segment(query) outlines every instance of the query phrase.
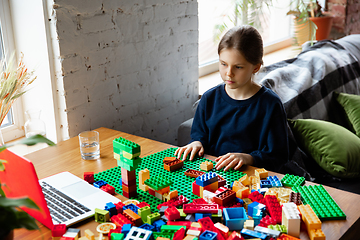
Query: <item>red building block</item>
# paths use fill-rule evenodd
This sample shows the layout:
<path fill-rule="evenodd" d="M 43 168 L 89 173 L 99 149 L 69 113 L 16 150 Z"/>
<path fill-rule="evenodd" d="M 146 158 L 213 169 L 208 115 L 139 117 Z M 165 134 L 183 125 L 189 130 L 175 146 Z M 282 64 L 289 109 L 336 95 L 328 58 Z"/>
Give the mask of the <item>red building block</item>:
<path fill-rule="evenodd" d="M 261 227 L 266 227 L 266 228 L 270 225 L 276 225 L 277 223 L 277 221 L 273 218 L 268 215 L 267 215 L 261 219 L 259 224 L 257 225 Z"/>
<path fill-rule="evenodd" d="M 206 173 L 204 172 L 192 169 L 187 169 L 184 173 L 185 175 L 193 178 L 197 178 L 197 177 L 202 175 Z"/>
<path fill-rule="evenodd" d="M 94 172 L 84 172 L 84 180 L 91 184 L 95 183 L 94 182 Z"/>
<path fill-rule="evenodd" d="M 188 203 L 189 201 L 185 196 L 181 195 L 178 196 L 168 201 L 158 205 L 157 208 L 158 209 L 159 209 L 164 206 L 167 206 L 172 207 L 170 206 L 178 207 L 183 205 L 184 204 Z"/>
<path fill-rule="evenodd" d="M 265 200 L 265 204 L 269 212 L 271 217 L 276 220 L 277 223 L 280 224 L 281 224 L 282 216 L 282 210 L 280 205 L 275 195 L 266 195 Z"/>
<path fill-rule="evenodd" d="M 179 159 L 176 159 L 172 161 L 168 161 L 164 162 L 164 169 L 171 172 L 176 170 L 182 168 L 184 164 L 184 161 Z"/>
<path fill-rule="evenodd" d="M 119 202 L 114 204 L 117 210 L 117 212 L 118 214 L 123 212 L 123 207 L 126 205 L 121 202 Z"/>
<path fill-rule="evenodd" d="M 202 198 L 197 198 L 199 199 L 195 199 L 192 201 L 193 202 L 188 204 L 209 204 Z"/>
<path fill-rule="evenodd" d="M 55 224 L 52 229 L 52 237 L 59 237 L 63 236 L 66 232 L 66 225 L 64 224 Z"/>
<path fill-rule="evenodd" d="M 211 217 L 204 217 L 206 218 L 199 219 L 198 222 L 199 222 L 201 226 L 204 231 L 207 230 L 218 233 L 217 234 L 217 240 L 225 240 L 225 239 L 219 230 L 219 229 L 214 226 L 214 224 L 210 218 Z"/>
<path fill-rule="evenodd" d="M 116 215 L 112 216 L 110 220 L 112 220 L 110 221 L 116 225 L 116 226 L 120 228 L 125 224 L 129 224 L 134 225 L 134 223 L 132 222 L 123 215 L 121 214 Z"/>
<path fill-rule="evenodd" d="M 100 189 L 112 195 L 116 194 L 115 193 L 115 188 L 112 186 L 108 184 L 105 185 L 100 188 Z"/>
<path fill-rule="evenodd" d="M 251 195 L 250 193 L 248 197 L 251 201 L 255 202 L 258 202 L 264 204 L 265 204 L 265 201 L 263 195 L 258 192 L 259 191 L 256 191 L 252 192 Z"/>
<path fill-rule="evenodd" d="M 173 236 L 172 240 L 180 240 L 184 239 L 185 235 L 185 230 L 184 228 L 180 228 L 178 231 L 177 230 Z"/>
<path fill-rule="evenodd" d="M 184 204 L 183 207 L 183 212 L 187 214 L 196 213 L 210 213 L 214 214 L 218 213 L 219 208 L 218 204 Z"/>
<path fill-rule="evenodd" d="M 173 207 L 169 207 L 165 210 L 164 214 L 168 220 L 172 221 L 173 220 L 179 219 L 180 217 L 180 213 L 177 208 L 172 206 Z"/>
<path fill-rule="evenodd" d="M 236 192 L 232 190 L 228 189 L 226 189 L 226 190 L 220 193 L 215 195 L 214 200 L 214 202 L 222 206 L 231 204 L 231 203 L 235 201 L 236 197 Z"/>
<path fill-rule="evenodd" d="M 141 202 L 135 205 L 140 208 L 147 206 L 149 207 L 151 206 L 147 203 L 145 202 Z"/>
<path fill-rule="evenodd" d="M 233 231 L 229 237 L 228 236 L 227 240 L 244 240 L 244 239 L 240 234 L 235 231 Z"/>

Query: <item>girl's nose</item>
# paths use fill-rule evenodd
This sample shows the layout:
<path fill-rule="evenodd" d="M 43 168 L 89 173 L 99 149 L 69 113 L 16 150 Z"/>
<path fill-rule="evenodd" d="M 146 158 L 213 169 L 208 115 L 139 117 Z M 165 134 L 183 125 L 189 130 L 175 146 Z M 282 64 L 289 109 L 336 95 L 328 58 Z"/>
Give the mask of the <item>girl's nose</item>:
<path fill-rule="evenodd" d="M 233 70 L 230 66 L 227 70 L 227 76 L 232 77 L 233 75 Z"/>

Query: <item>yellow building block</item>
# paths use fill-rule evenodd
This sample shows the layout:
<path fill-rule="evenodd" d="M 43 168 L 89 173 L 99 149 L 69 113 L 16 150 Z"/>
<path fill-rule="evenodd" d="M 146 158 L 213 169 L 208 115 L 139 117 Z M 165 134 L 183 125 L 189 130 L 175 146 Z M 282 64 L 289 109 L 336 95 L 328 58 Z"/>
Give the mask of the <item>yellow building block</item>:
<path fill-rule="evenodd" d="M 238 181 L 234 181 L 233 183 L 232 190 L 236 192 L 239 190 L 244 188 L 245 187 L 242 183 Z"/>
<path fill-rule="evenodd" d="M 123 151 L 122 153 L 123 157 L 129 159 L 133 159 L 140 156 L 141 152 L 135 153 L 134 154 Z"/>
<path fill-rule="evenodd" d="M 309 236 L 311 240 L 324 240 L 326 239 L 325 235 L 321 229 L 310 229 L 312 230 L 308 231 Z"/>
<path fill-rule="evenodd" d="M 172 190 L 174 191 L 170 191 L 169 193 L 164 193 L 162 196 L 162 201 L 168 201 L 172 199 L 177 197 L 178 195 L 178 191 L 176 190 Z"/>
<path fill-rule="evenodd" d="M 302 219 L 305 223 L 308 230 L 308 231 L 312 229 L 321 229 L 321 224 L 322 224 L 320 220 L 317 216 L 313 210 L 310 205 L 299 205 L 298 208 L 302 216 Z"/>
<path fill-rule="evenodd" d="M 236 192 L 236 197 L 241 198 L 239 199 L 247 198 L 249 196 L 249 192 L 250 192 L 248 187 L 243 187 L 245 188 L 240 189 L 237 191 Z"/>
<path fill-rule="evenodd" d="M 202 199 L 203 195 L 203 191 L 206 190 L 211 191 L 209 192 L 214 192 L 219 188 L 218 185 L 218 181 L 215 182 L 210 184 L 204 187 L 200 186 L 199 185 L 200 192 L 200 196 Z"/>
<path fill-rule="evenodd" d="M 139 171 L 138 175 L 139 177 L 139 183 L 144 184 L 145 180 L 150 179 L 150 173 L 148 169 L 144 169 L 144 170 Z"/>
<path fill-rule="evenodd" d="M 268 171 L 263 168 L 259 169 L 256 169 L 255 172 L 255 176 L 259 177 L 261 179 L 267 178 L 268 176 Z"/>
<path fill-rule="evenodd" d="M 242 228 L 250 230 L 254 230 L 254 220 L 249 220 L 251 219 L 247 220 L 244 222 L 244 227 Z"/>
<path fill-rule="evenodd" d="M 238 180 L 238 181 L 244 185 L 245 186 L 251 185 L 250 184 L 250 180 L 247 174 L 245 174 L 245 175 Z"/>
<path fill-rule="evenodd" d="M 247 210 L 249 204 L 253 203 L 252 202 L 249 198 L 245 198 L 243 199 L 244 203 L 243 205 L 246 210 Z"/>
<path fill-rule="evenodd" d="M 89 240 L 95 240 L 95 236 L 93 232 L 89 229 L 87 229 L 83 232 L 85 233 L 85 237 Z"/>
<path fill-rule="evenodd" d="M 114 152 L 114 157 L 116 160 L 120 160 L 120 154 L 118 154 Z"/>
<path fill-rule="evenodd" d="M 200 165 L 200 169 L 206 171 L 211 171 L 209 170 L 213 169 L 213 163 L 208 161 L 204 161 L 206 162 L 202 162 Z"/>

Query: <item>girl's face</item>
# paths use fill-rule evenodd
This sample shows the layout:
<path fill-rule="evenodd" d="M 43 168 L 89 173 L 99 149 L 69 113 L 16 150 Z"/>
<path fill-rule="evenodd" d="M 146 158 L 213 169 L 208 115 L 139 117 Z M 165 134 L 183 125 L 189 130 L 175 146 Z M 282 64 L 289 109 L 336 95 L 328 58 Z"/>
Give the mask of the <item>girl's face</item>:
<path fill-rule="evenodd" d="M 260 68 L 261 64 L 254 65 L 248 62 L 244 57 L 238 50 L 234 49 L 228 49 L 224 48 L 226 49 L 221 50 L 219 56 L 219 70 L 221 77 L 229 89 L 238 89 L 250 86 L 252 83 L 251 78 L 252 74 L 256 73 Z"/>

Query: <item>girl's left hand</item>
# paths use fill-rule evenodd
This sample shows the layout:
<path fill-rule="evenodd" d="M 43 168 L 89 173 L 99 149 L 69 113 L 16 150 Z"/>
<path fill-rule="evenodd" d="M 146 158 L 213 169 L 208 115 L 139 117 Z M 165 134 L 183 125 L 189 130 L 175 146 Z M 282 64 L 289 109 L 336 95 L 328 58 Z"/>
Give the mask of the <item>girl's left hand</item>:
<path fill-rule="evenodd" d="M 226 171 L 232 168 L 234 168 L 234 170 L 238 170 L 243 165 L 252 165 L 253 163 L 253 158 L 251 155 L 243 153 L 227 153 L 226 155 L 220 156 L 216 159 L 214 160 L 218 163 L 215 166 L 216 169 L 219 170 L 225 167 L 224 171 Z"/>

